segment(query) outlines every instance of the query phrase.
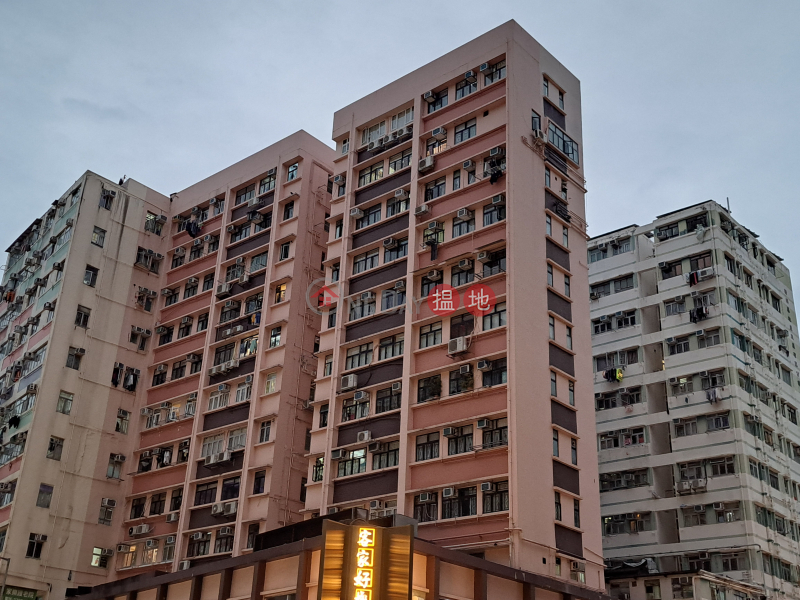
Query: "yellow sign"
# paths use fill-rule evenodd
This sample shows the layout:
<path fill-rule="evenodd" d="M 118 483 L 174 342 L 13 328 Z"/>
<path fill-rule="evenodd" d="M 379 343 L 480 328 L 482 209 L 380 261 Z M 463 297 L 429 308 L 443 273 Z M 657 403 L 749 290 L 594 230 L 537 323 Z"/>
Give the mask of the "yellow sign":
<path fill-rule="evenodd" d="M 318 600 L 411 600 L 411 581 L 413 530 L 410 526 L 389 528 L 362 526 L 350 526 L 326 520 L 323 526 L 324 543 L 322 559 L 320 563 L 320 582 Z"/>

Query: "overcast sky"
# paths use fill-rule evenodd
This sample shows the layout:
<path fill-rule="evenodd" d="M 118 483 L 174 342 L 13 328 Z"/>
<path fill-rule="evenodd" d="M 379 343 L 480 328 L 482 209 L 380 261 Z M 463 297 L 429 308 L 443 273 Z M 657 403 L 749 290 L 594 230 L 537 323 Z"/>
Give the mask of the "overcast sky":
<path fill-rule="evenodd" d="M 643 224 L 662 213 L 705 200 L 730 201 L 734 216 L 760 235 L 768 248 L 783 257 L 796 276 L 800 271 L 800 212 L 795 185 L 800 163 L 798 112 L 800 105 L 800 1 L 767 2 L 676 0 L 587 1 L 413 0 L 387 2 L 307 1 L 27 1 L 0 0 L 0 245 L 4 248 L 87 168 L 115 181 L 124 174 L 166 194 L 180 190 L 301 128 L 329 142 L 334 111 L 513 17 L 582 82 L 588 217 L 592 236 L 634 222 Z"/>

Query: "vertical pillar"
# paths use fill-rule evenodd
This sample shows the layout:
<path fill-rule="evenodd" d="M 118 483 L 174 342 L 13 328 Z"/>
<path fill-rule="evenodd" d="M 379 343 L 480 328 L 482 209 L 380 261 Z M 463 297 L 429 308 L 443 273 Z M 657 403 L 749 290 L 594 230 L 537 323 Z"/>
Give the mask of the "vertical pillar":
<path fill-rule="evenodd" d="M 259 561 L 254 565 L 252 585 L 251 587 L 250 600 L 260 600 L 264 586 L 266 563 L 265 561 Z"/>
<path fill-rule="evenodd" d="M 440 567 L 440 560 L 438 557 L 428 556 L 426 563 L 426 586 L 428 590 L 428 600 L 439 600 Z"/>
<path fill-rule="evenodd" d="M 220 576 L 220 580 L 218 594 L 218 600 L 228 600 L 230 596 L 231 587 L 233 570 L 232 568 L 226 568 L 221 572 Z"/>

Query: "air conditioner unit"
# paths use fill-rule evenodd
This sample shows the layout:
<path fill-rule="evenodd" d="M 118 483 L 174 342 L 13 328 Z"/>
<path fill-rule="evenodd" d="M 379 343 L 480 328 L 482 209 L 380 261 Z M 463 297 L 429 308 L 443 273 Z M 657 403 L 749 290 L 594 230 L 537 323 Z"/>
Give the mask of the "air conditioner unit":
<path fill-rule="evenodd" d="M 434 269 L 434 270 L 429 271 L 427 274 L 427 278 L 431 281 L 440 281 L 442 278 L 442 271 Z"/>
<path fill-rule="evenodd" d="M 337 185 L 344 185 L 346 182 L 346 175 L 344 174 L 339 174 L 332 177 L 332 183 L 336 184 Z"/>
<path fill-rule="evenodd" d="M 405 290 L 405 280 L 401 280 L 394 283 L 394 290 L 400 291 Z"/>
<path fill-rule="evenodd" d="M 473 263 L 472 259 L 461 259 L 458 264 L 459 269 L 469 269 L 473 268 Z"/>
<path fill-rule="evenodd" d="M 477 79 L 475 72 L 473 70 L 469 70 L 464 74 L 464 78 L 467 82 L 472 83 L 476 83 Z"/>
<path fill-rule="evenodd" d="M 484 360 L 479 360 L 477 364 L 477 368 L 478 370 L 483 372 L 490 371 L 492 367 L 491 362 L 492 361 Z"/>
<path fill-rule="evenodd" d="M 428 492 L 423 492 L 418 495 L 419 501 L 423 503 L 431 501 L 433 498 L 432 493 Z"/>
<path fill-rule="evenodd" d="M 658 265 L 660 269 L 664 270 L 668 268 L 668 262 L 664 261 L 658 263 Z"/>
<path fill-rule="evenodd" d="M 410 195 L 408 191 L 403 189 L 397 189 L 394 194 L 394 198 L 397 200 L 405 200 L 409 199 Z"/>
<path fill-rule="evenodd" d="M 234 531 L 232 527 L 226 526 L 228 527 L 223 527 L 218 530 L 218 537 L 229 537 L 234 535 Z"/>
<path fill-rule="evenodd" d="M 331 459 L 334 460 L 338 460 L 343 458 L 345 454 L 345 450 L 341 449 L 334 449 L 332 450 L 331 451 Z"/>
<path fill-rule="evenodd" d="M 213 236 L 210 234 L 208 234 L 204 236 L 203 240 L 206 242 L 210 242 L 213 240 Z"/>
<path fill-rule="evenodd" d="M 174 254 L 178 256 L 184 256 L 186 252 L 185 248 L 181 247 L 177 247 L 174 251 Z"/>
<path fill-rule="evenodd" d="M 429 213 L 431 208 L 427 205 L 422 205 L 415 208 L 415 216 L 421 216 Z"/>
<path fill-rule="evenodd" d="M 452 339 L 448 342 L 448 354 L 452 355 L 462 353 L 467 351 L 468 347 L 467 338 L 462 336 Z"/>
<path fill-rule="evenodd" d="M 429 231 L 438 231 L 443 229 L 443 225 L 441 222 L 437 221 L 432 221 L 427 224 L 426 229 Z"/>
<path fill-rule="evenodd" d="M 457 437 L 459 434 L 459 428 L 453 427 L 445 427 L 442 433 L 444 437 Z"/>
<path fill-rule="evenodd" d="M 368 391 L 359 390 L 361 391 L 356 391 L 354 395 L 354 400 L 357 401 L 362 401 L 367 400 L 371 397 Z"/>
<path fill-rule="evenodd" d="M 14 484 L 10 482 L 6 482 L 4 483 L 0 483 L 0 492 L 9 492 L 13 490 L 14 488 Z"/>
<path fill-rule="evenodd" d="M 211 515 L 214 516 L 220 516 L 224 514 L 224 503 L 216 503 L 212 505 L 211 511 Z"/>
<path fill-rule="evenodd" d="M 191 401 L 192 400 L 196 400 L 197 398 L 197 392 L 193 392 L 188 395 L 188 399 Z"/>
<path fill-rule="evenodd" d="M 707 552 L 701 552 L 698 554 L 698 558 L 705 560 L 709 558 L 709 553 Z"/>
<path fill-rule="evenodd" d="M 23 360 L 30 361 L 34 360 L 36 356 L 36 352 L 25 352 L 23 356 Z M 25 328 L 23 325 L 21 328 L 24 332 Z"/>
<path fill-rule="evenodd" d="M 130 551 L 130 546 L 126 544 L 119 544 L 116 549 L 118 553 L 126 553 Z"/>
<path fill-rule="evenodd" d="M 418 168 L 419 171 L 424 173 L 433 169 L 435 165 L 434 158 L 433 156 L 427 156 L 419 161 Z"/>
<path fill-rule="evenodd" d="M 700 296 L 700 292 L 696 290 L 692 290 L 694 291 L 691 291 L 691 297 L 694 298 L 698 297 Z"/>
<path fill-rule="evenodd" d="M 151 455 L 151 451 L 147 450 L 145 450 L 140 453 L 140 457 L 143 458 L 149 458 Z"/>
<path fill-rule="evenodd" d="M 474 215 L 473 211 L 470 210 L 466 208 L 462 208 L 458 210 L 457 214 L 457 218 L 466 220 L 471 219 Z"/>
<path fill-rule="evenodd" d="M 505 156 L 505 148 L 501 147 L 495 147 L 490 150 L 490 157 L 500 157 Z"/>
<path fill-rule="evenodd" d="M 356 433 L 358 434 L 357 435 L 357 443 L 361 443 L 368 442 L 372 439 L 371 431 L 367 430 Z"/>
<path fill-rule="evenodd" d="M 196 532 L 190 535 L 190 540 L 194 541 L 198 541 L 206 539 L 206 532 Z"/>
<path fill-rule="evenodd" d="M 398 392 L 402 390 L 402 383 L 400 382 L 395 382 L 391 384 L 391 391 L 394 392 Z"/>
<path fill-rule="evenodd" d="M 479 68 L 480 72 L 491 72 L 492 70 L 492 65 L 489 64 L 491 63 L 482 63 Z"/>
<path fill-rule="evenodd" d="M 609 318 L 607 315 L 603 315 L 599 317 L 599 321 L 602 322 L 606 322 L 610 319 Z"/>
<path fill-rule="evenodd" d="M 126 461 L 126 457 L 124 455 L 120 454 L 112 454 L 110 459 L 114 462 L 124 463 Z"/>
<path fill-rule="evenodd" d="M 705 479 L 694 479 L 696 480 L 692 480 L 692 488 L 695 489 L 701 488 L 705 488 L 707 484 Z"/>
<path fill-rule="evenodd" d="M 701 513 L 705 512 L 705 506 L 703 505 L 694 505 L 693 507 L 693 511 L 696 513 Z"/>
<path fill-rule="evenodd" d="M 147 540 L 145 543 L 145 547 L 148 549 L 152 549 L 160 547 L 159 546 L 159 541 L 157 540 Z"/>
<path fill-rule="evenodd" d="M 191 569 L 191 561 L 187 560 L 184 560 L 179 562 L 178 569 L 179 571 Z"/>
<path fill-rule="evenodd" d="M 702 371 L 698 374 L 702 377 L 708 377 L 709 373 L 708 371 Z"/>
<path fill-rule="evenodd" d="M 107 508 L 114 508 L 118 505 L 117 504 L 116 500 L 109 498 L 102 498 L 101 502 L 101 506 Z"/>
<path fill-rule="evenodd" d="M 480 488 L 482 493 L 494 492 L 495 490 L 495 484 L 492 482 L 482 482 Z"/>
<path fill-rule="evenodd" d="M 718 510 L 724 510 L 724 503 L 722 502 L 716 502 L 714 503 L 713 504 L 713 509 Z"/>
<path fill-rule="evenodd" d="M 179 513 L 177 512 L 167 513 L 165 521 L 166 520 L 167 523 L 177 523 L 179 519 Z"/>
<path fill-rule="evenodd" d="M 384 502 L 381 500 L 371 500 L 369 504 L 369 506 L 370 510 L 374 510 L 381 509 L 384 507 Z"/>
<path fill-rule="evenodd" d="M 490 253 L 486 251 L 482 251 L 477 254 L 477 260 L 482 263 L 486 263 L 490 262 L 491 258 L 490 257 Z"/>
<path fill-rule="evenodd" d="M 374 292 L 369 291 L 367 292 L 363 292 L 360 296 L 361 301 L 365 301 L 367 302 L 375 300 L 376 297 Z"/>
<path fill-rule="evenodd" d="M 154 413 L 153 412 L 150 408 L 141 408 L 140 411 L 140 415 L 143 416 L 150 416 Z"/>
<path fill-rule="evenodd" d="M 52 236 L 49 238 L 49 242 L 53 244 L 57 243 L 59 238 L 58 236 Z"/>
<path fill-rule="evenodd" d="M 534 140 L 539 140 L 544 141 L 546 140 L 546 136 L 544 132 L 540 129 L 536 129 L 532 131 L 532 136 Z"/>
<path fill-rule="evenodd" d="M 467 160 L 463 162 L 462 167 L 465 170 L 471 170 L 475 168 L 475 163 L 471 160 Z"/>
<path fill-rule="evenodd" d="M 426 102 L 430 103 L 434 103 L 436 101 L 437 97 L 436 93 L 433 91 L 428 91 L 423 94 L 423 98 Z"/>
<path fill-rule="evenodd" d="M 346 391 L 351 390 L 356 388 L 358 384 L 357 374 L 351 374 L 341 377 L 341 390 Z"/>
<path fill-rule="evenodd" d="M 356 218 L 360 218 L 364 216 L 364 212 L 359 208 L 355 207 L 350 209 L 350 217 Z"/>
<path fill-rule="evenodd" d="M 224 516 L 231 516 L 236 514 L 238 510 L 238 501 L 232 501 L 224 503 L 224 507 L 223 512 Z"/>
<path fill-rule="evenodd" d="M 477 422 L 477 428 L 480 429 L 485 429 L 490 427 L 490 420 L 488 419 L 479 419 Z"/>
<path fill-rule="evenodd" d="M 161 364 L 156 367 L 154 372 L 157 373 L 163 373 L 167 371 L 167 365 L 165 364 Z"/>
<path fill-rule="evenodd" d="M 456 494 L 456 489 L 453 487 L 447 487 L 442 490 L 442 497 L 445 498 L 451 498 L 455 496 Z"/>
<path fill-rule="evenodd" d="M 392 249 L 396 247 L 397 245 L 397 240 L 394 238 L 390 237 L 383 240 L 383 247 L 386 249 Z"/>
<path fill-rule="evenodd" d="M 675 342 L 675 338 L 673 337 L 667 337 L 665 341 L 667 342 L 665 343 L 671 344 Z"/>
<path fill-rule="evenodd" d="M 684 296 L 683 295 L 679 295 L 674 298 L 674 302 L 681 302 L 684 300 Z"/>
<path fill-rule="evenodd" d="M 34 534 L 33 537 L 33 541 L 40 541 L 42 542 L 47 541 L 48 537 L 46 534 Z"/>
<path fill-rule="evenodd" d="M 678 382 L 678 378 L 676 377 L 670 377 L 669 380 L 670 384 L 677 384 Z"/>
<path fill-rule="evenodd" d="M 695 335 L 698 337 L 704 337 L 705 335 L 705 330 L 703 329 L 695 331 Z"/>
<path fill-rule="evenodd" d="M 237 227 L 236 225 L 230 224 L 232 225 L 228 225 L 226 229 L 227 232 L 232 233 L 236 232 L 238 228 Z"/>
<path fill-rule="evenodd" d="M 714 276 L 714 267 L 707 267 L 709 268 L 702 269 L 698 271 L 698 280 L 705 280 L 710 278 Z"/>
<path fill-rule="evenodd" d="M 445 127 L 438 127 L 433 129 L 431 133 L 431 137 L 437 140 L 446 140 L 447 136 L 447 131 Z"/>

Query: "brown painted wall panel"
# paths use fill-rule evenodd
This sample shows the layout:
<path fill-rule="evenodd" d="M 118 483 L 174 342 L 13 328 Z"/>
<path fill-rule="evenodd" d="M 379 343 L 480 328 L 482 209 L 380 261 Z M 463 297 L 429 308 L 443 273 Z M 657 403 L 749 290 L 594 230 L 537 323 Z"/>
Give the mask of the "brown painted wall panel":
<path fill-rule="evenodd" d="M 546 239 L 546 257 L 568 271 L 570 270 L 570 257 L 569 253 L 549 239 Z"/>
<path fill-rule="evenodd" d="M 233 209 L 231 221 L 234 221 L 245 216 L 248 212 L 257 211 L 265 207 L 272 205 L 274 200 L 274 191 L 267 193 L 263 198 L 260 198 L 260 204 L 255 207 L 251 207 L 246 203 L 243 204 Z"/>
<path fill-rule="evenodd" d="M 366 202 L 392 190 L 399 188 L 411 182 L 411 168 L 406 170 L 385 178 L 381 182 L 374 185 L 355 194 L 355 204 L 357 205 Z"/>
<path fill-rule="evenodd" d="M 202 431 L 207 431 L 235 423 L 247 420 L 250 407 L 249 402 L 242 402 L 226 409 L 208 414 L 204 418 L 203 427 Z"/>
<path fill-rule="evenodd" d="M 555 527 L 555 536 L 557 549 L 567 554 L 569 554 L 577 558 L 583 558 L 583 549 L 582 534 L 578 532 L 556 524 Z"/>
<path fill-rule="evenodd" d="M 237 515 L 223 516 L 211 516 L 211 505 L 190 511 L 189 529 L 192 529 L 217 525 L 221 525 L 230 522 L 235 521 Z"/>
<path fill-rule="evenodd" d="M 551 415 L 552 423 L 577 434 L 577 416 L 576 412 L 557 402 L 551 400 Z"/>
<path fill-rule="evenodd" d="M 234 471 L 241 470 L 243 465 L 244 453 L 243 451 L 234 452 L 231 462 L 211 467 L 206 467 L 202 461 L 198 462 L 195 479 L 199 479 L 220 475 Z"/>
<path fill-rule="evenodd" d="M 565 464 L 554 460 L 553 463 L 553 474 L 554 486 L 561 488 L 577 495 L 580 495 L 579 472 Z"/>
<path fill-rule="evenodd" d="M 544 99 L 544 116 L 550 119 L 563 130 L 566 131 L 566 116 L 562 113 L 554 106 L 548 101 Z"/>
<path fill-rule="evenodd" d="M 255 357 L 250 357 L 252 358 L 240 360 L 240 366 L 231 370 L 228 373 L 216 375 L 210 377 L 210 384 L 215 385 L 240 376 L 249 374 L 254 372 L 255 362 Z"/>
<path fill-rule="evenodd" d="M 572 321 L 571 303 L 562 298 L 553 292 L 548 290 L 547 294 L 548 298 L 548 310 L 552 311 L 569 321 Z"/>
<path fill-rule="evenodd" d="M 549 353 L 550 365 L 555 367 L 568 374 L 573 376 L 575 375 L 574 362 L 574 356 L 571 354 L 551 343 L 549 346 Z"/>
<path fill-rule="evenodd" d="M 362 421 L 348 425 L 339 426 L 337 446 L 342 446 L 356 442 L 358 432 L 367 430 L 371 432 L 373 439 L 396 434 L 400 432 L 400 413 L 393 414 Z"/>
<path fill-rule="evenodd" d="M 346 329 L 346 342 L 352 341 L 368 335 L 372 335 L 403 325 L 405 321 L 405 311 L 398 312 L 380 316 L 357 324 Z"/>
<path fill-rule="evenodd" d="M 404 230 L 408 228 L 409 224 L 409 213 L 407 212 L 400 216 L 362 233 L 357 233 L 352 236 L 353 242 L 352 248 L 355 249 L 383 238 Z"/>
<path fill-rule="evenodd" d="M 240 256 L 252 250 L 269 244 L 271 229 L 267 229 L 249 237 L 244 241 L 233 247 L 227 250 L 226 260 Z"/>
<path fill-rule="evenodd" d="M 333 503 L 349 502 L 354 500 L 397 492 L 398 478 L 398 471 L 394 470 L 382 472 L 348 480 L 334 482 Z"/>
<path fill-rule="evenodd" d="M 358 376 L 358 387 L 365 387 L 397 379 L 402 377 L 403 363 L 402 358 L 397 360 L 366 368 L 355 372 Z"/>
<path fill-rule="evenodd" d="M 388 282 L 404 278 L 407 273 L 407 261 L 403 260 L 388 267 L 371 272 L 367 275 L 356 278 L 351 277 L 349 285 L 349 291 L 351 294 L 360 292 Z"/>

